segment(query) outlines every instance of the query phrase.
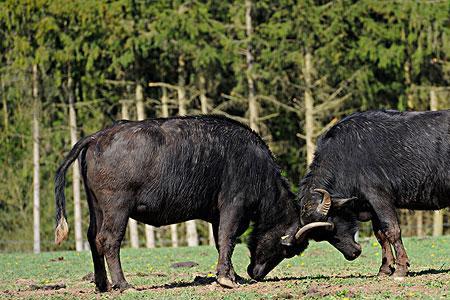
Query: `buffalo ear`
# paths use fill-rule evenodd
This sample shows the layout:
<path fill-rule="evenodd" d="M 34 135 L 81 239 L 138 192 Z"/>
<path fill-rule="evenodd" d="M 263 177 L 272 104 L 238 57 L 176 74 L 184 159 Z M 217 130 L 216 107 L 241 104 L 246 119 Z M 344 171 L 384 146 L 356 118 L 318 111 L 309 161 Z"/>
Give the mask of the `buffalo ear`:
<path fill-rule="evenodd" d="M 358 198 L 356 197 L 353 197 L 349 198 L 332 198 L 333 208 L 339 209 L 344 207 L 350 204 L 354 200 Z"/>
<path fill-rule="evenodd" d="M 287 234 L 281 237 L 281 244 L 284 246 L 292 246 L 294 241 L 294 235 L 290 234 Z"/>

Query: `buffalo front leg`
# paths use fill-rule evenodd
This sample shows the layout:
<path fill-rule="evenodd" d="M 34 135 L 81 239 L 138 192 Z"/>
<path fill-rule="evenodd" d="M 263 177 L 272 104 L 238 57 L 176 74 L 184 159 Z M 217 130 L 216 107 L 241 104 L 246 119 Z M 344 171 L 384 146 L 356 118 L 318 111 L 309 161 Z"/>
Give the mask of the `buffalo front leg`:
<path fill-rule="evenodd" d="M 219 237 L 218 230 L 219 232 L 219 225 L 216 223 L 212 223 L 214 239 L 215 241 L 215 246 L 219 254 L 220 254 Z M 237 282 L 241 283 L 245 280 L 235 272 L 233 267 L 231 267 L 230 273 L 230 277 L 233 282 Z"/>
<path fill-rule="evenodd" d="M 231 259 L 235 244 L 236 238 L 246 230 L 246 224 L 242 222 L 243 216 L 243 209 L 232 207 L 234 208 L 227 208 L 223 209 L 220 215 L 220 219 L 218 231 L 218 245 L 219 257 L 217 267 L 217 280 L 220 285 L 227 288 L 234 288 L 238 286 L 236 279 L 236 274 L 232 265 Z"/>
<path fill-rule="evenodd" d="M 382 276 L 391 275 L 394 271 L 395 262 L 390 243 L 385 235 L 379 227 L 379 223 L 377 220 L 373 220 L 372 223 L 374 233 L 378 241 L 382 248 L 382 263 L 378 272 L 378 276 Z"/>
<path fill-rule="evenodd" d="M 97 237 L 96 242 L 102 249 L 106 259 L 110 273 L 113 289 L 118 289 L 122 291 L 132 286 L 125 280 L 120 260 L 120 246 L 125 233 L 128 220 L 128 215 L 121 210 L 118 210 L 110 214 L 105 214 L 101 230 Z"/>

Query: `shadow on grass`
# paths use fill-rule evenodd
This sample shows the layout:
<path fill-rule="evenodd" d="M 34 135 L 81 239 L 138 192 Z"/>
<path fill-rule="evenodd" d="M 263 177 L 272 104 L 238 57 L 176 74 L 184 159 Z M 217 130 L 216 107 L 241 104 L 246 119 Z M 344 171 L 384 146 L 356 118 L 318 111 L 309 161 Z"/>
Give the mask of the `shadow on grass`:
<path fill-rule="evenodd" d="M 206 286 L 215 284 L 217 287 L 221 287 L 216 283 L 216 277 L 207 277 L 197 276 L 194 280 L 189 282 L 183 281 L 160 285 L 138 287 L 134 288 L 139 291 L 151 290 L 156 289 L 171 289 L 187 287 Z M 294 280 L 298 281 L 305 280 L 320 280 L 318 279 L 328 280 L 332 278 L 368 278 L 375 277 L 375 275 L 341 275 L 333 276 L 320 275 L 316 276 L 290 277 L 286 277 L 278 278 L 280 277 L 271 278 L 261 281 L 264 282 L 275 282 L 290 281 Z M 249 279 L 239 278 L 239 284 L 244 285 L 251 285 L 256 284 L 259 282 Z"/>
<path fill-rule="evenodd" d="M 425 275 L 441 274 L 446 273 L 450 273 L 450 268 L 446 268 L 446 269 L 441 268 L 439 269 L 428 269 L 420 271 L 414 272 L 409 271 L 408 276 L 413 277 L 415 277 Z"/>
<path fill-rule="evenodd" d="M 183 281 L 181 282 L 177 282 L 161 285 L 150 286 L 138 287 L 135 288 L 136 290 L 141 291 L 156 289 L 170 289 L 188 287 L 203 286 L 210 285 L 217 281 L 215 277 L 206 277 L 198 276 L 193 280 L 195 281 L 187 282 Z"/>
<path fill-rule="evenodd" d="M 377 276 L 375 275 L 368 275 L 356 274 L 353 274 L 349 275 L 336 275 L 330 276 L 326 275 L 306 276 L 299 277 L 295 276 L 291 276 L 279 278 L 277 277 L 264 280 L 266 282 L 276 282 L 283 281 L 300 280 L 298 281 L 305 280 L 328 280 L 337 278 L 342 279 L 356 279 L 354 278 L 364 279 L 373 278 Z"/>
<path fill-rule="evenodd" d="M 216 277 L 196 276 L 194 280 L 188 282 L 184 281 L 171 283 L 167 284 L 150 286 L 139 287 L 135 287 L 136 290 L 141 291 L 157 289 L 171 289 L 187 287 L 206 286 L 210 285 L 214 285 L 220 287 L 216 281 Z M 238 283 L 242 285 L 246 285 L 250 284 L 257 283 L 256 281 L 249 279 L 239 278 Z"/>
<path fill-rule="evenodd" d="M 374 274 L 367 275 L 361 274 L 351 274 L 349 275 L 333 275 L 331 276 L 327 275 L 305 276 L 297 277 L 299 276 L 275 277 L 266 279 L 261 282 L 275 282 L 292 281 L 315 280 L 345 279 L 364 279 L 375 278 L 378 276 Z M 171 289 L 187 287 L 206 286 L 215 284 L 218 288 L 219 286 L 216 282 L 216 277 L 198 276 L 192 281 L 186 282 L 186 281 L 170 283 L 168 284 L 151 286 L 137 287 L 136 290 L 141 291 L 159 289 Z M 419 276 L 437 274 L 450 273 L 450 268 L 444 269 L 430 269 L 414 272 L 409 272 L 409 277 L 415 277 Z M 249 285 L 257 284 L 258 282 L 251 279 L 245 279 L 241 278 L 239 281 L 240 284 Z"/>

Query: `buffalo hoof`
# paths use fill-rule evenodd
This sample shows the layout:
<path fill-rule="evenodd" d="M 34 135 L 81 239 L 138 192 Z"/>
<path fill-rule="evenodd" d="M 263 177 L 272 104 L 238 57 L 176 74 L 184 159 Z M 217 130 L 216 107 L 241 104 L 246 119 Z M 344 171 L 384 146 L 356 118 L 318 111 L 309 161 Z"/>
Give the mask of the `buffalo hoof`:
<path fill-rule="evenodd" d="M 104 283 L 96 284 L 96 292 L 103 293 L 111 291 L 112 287 L 110 283 L 109 282 L 108 280 L 106 283 Z"/>
<path fill-rule="evenodd" d="M 245 279 L 237 274 L 233 271 L 233 272 L 230 277 L 232 281 L 238 283 L 238 284 L 242 284 L 245 283 Z"/>
<path fill-rule="evenodd" d="M 391 275 L 391 272 L 388 272 L 380 270 L 377 275 L 379 277 L 387 277 Z"/>
<path fill-rule="evenodd" d="M 133 288 L 133 286 L 127 282 L 125 281 L 123 282 L 117 283 L 112 286 L 113 289 L 115 290 L 119 290 L 121 292 L 125 291 L 125 290 Z"/>
<path fill-rule="evenodd" d="M 230 288 L 230 289 L 239 287 L 239 285 L 235 282 L 233 282 L 230 278 L 224 277 L 219 277 L 217 280 L 217 281 L 221 286 L 226 288 Z"/>
<path fill-rule="evenodd" d="M 394 273 L 392 275 L 393 279 L 396 280 L 404 280 L 404 279 L 407 275 L 407 270 L 403 269 L 396 269 Z"/>
<path fill-rule="evenodd" d="M 389 276 L 393 274 L 395 270 L 395 268 L 391 266 L 388 266 L 384 267 L 384 266 L 380 268 L 378 274 L 376 274 L 380 277 L 384 277 Z"/>

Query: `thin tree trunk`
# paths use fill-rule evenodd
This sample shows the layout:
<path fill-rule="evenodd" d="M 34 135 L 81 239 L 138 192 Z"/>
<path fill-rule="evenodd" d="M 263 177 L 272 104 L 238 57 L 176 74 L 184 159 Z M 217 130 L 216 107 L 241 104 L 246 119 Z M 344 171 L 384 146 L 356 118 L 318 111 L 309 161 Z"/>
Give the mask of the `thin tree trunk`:
<path fill-rule="evenodd" d="M 305 55 L 305 61 L 303 70 L 305 81 L 306 86 L 304 94 L 305 106 L 305 126 L 306 148 L 306 152 L 307 164 L 308 166 L 312 163 L 315 149 L 315 145 L 313 141 L 314 131 L 314 114 L 313 116 L 314 100 L 312 94 L 311 88 L 312 84 L 312 74 L 313 70 L 312 61 L 312 56 L 308 51 Z"/>
<path fill-rule="evenodd" d="M 443 210 L 437 210 L 439 211 L 434 211 L 433 218 L 433 236 L 441 236 L 443 233 L 443 221 L 444 217 Z M 436 92 L 434 88 L 431 88 L 430 93 L 430 110 L 434 111 L 438 110 L 438 104 Z"/>
<path fill-rule="evenodd" d="M 199 82 L 200 88 L 199 86 L 200 94 L 201 110 L 202 114 L 207 115 L 208 113 L 208 100 L 206 94 L 206 80 L 203 74 L 200 74 L 199 78 Z M 209 245 L 214 246 L 215 244 L 214 236 L 213 231 L 212 224 L 208 222 L 207 221 L 208 233 L 208 239 Z"/>
<path fill-rule="evenodd" d="M 136 107 L 138 120 L 144 120 L 146 117 L 145 112 L 144 101 L 143 88 L 141 84 L 137 82 L 136 87 L 135 93 L 136 101 Z"/>
<path fill-rule="evenodd" d="M 33 131 L 33 226 L 34 238 L 33 249 L 34 253 L 40 253 L 41 248 L 40 245 L 40 180 L 39 147 L 40 140 L 39 127 L 40 102 L 39 95 L 39 80 L 38 67 L 35 63 L 32 67 L 32 82 L 33 90 L 32 88 L 33 104 L 33 127 L 32 125 Z"/>
<path fill-rule="evenodd" d="M 208 231 L 209 237 L 208 241 L 210 246 L 215 246 L 215 240 L 213 230 L 212 224 L 208 223 Z"/>
<path fill-rule="evenodd" d="M 255 92 L 255 86 L 253 78 L 253 63 L 254 61 L 252 44 L 251 44 L 253 33 L 252 20 L 251 16 L 252 2 L 251 0 L 245 0 L 245 5 L 246 11 L 245 15 L 246 27 L 246 33 L 248 41 L 246 52 L 247 70 L 248 96 L 249 118 L 249 122 L 250 128 L 254 130 L 255 132 L 259 132 L 258 121 L 259 117 L 258 106 L 256 99 Z"/>
<path fill-rule="evenodd" d="M 139 248 L 139 243 L 138 230 L 137 221 L 131 218 L 129 219 L 129 223 L 130 243 L 132 248 Z M 129 100 L 123 100 L 122 102 L 121 100 L 122 108 L 121 115 L 122 119 L 127 120 L 129 120 L 129 112 L 128 110 L 130 102 Z"/>
<path fill-rule="evenodd" d="M 5 131 L 8 131 L 9 125 L 9 116 L 7 104 L 6 93 L 4 82 L 5 81 L 1 80 L 1 88 L 3 109 L 3 115 L 4 127 Z"/>
<path fill-rule="evenodd" d="M 167 89 L 166 87 L 162 87 L 162 91 L 161 106 L 161 111 L 162 117 L 166 118 L 169 117 L 169 110 L 168 103 L 169 101 L 167 93 Z"/>
<path fill-rule="evenodd" d="M 416 218 L 416 225 L 417 235 L 418 237 L 422 237 L 424 236 L 423 225 L 423 211 L 418 210 L 418 211 L 415 212 Z"/>
<path fill-rule="evenodd" d="M 75 237 L 76 247 L 76 251 L 83 251 L 82 222 L 81 210 L 80 189 L 80 172 L 78 163 L 74 163 L 72 167 L 73 169 L 73 187 L 74 207 Z M 74 86 L 72 74 L 70 65 L 68 71 L 68 80 L 67 84 L 69 105 L 69 122 L 71 142 L 72 146 L 75 145 L 78 140 L 77 137 L 77 131 L 76 116 L 75 103 Z"/>
<path fill-rule="evenodd" d="M 206 94 L 206 80 L 203 74 L 200 74 L 199 79 L 200 100 L 201 106 L 201 110 L 202 114 L 208 114 L 208 100 Z"/>
<path fill-rule="evenodd" d="M 178 97 L 178 101 L 179 115 L 184 117 L 187 113 L 186 102 L 185 79 L 185 65 L 184 56 L 182 53 L 180 56 L 179 54 L 178 65 L 178 87 L 177 91 Z"/>
<path fill-rule="evenodd" d="M 144 102 L 143 88 L 142 86 L 138 81 L 136 84 L 135 98 L 136 96 L 136 104 L 137 116 L 138 120 L 144 120 L 146 116 L 145 117 Z M 149 248 L 155 248 L 156 244 L 155 239 L 155 231 L 153 226 L 145 224 L 145 228 L 146 242 L 146 247 Z"/>
<path fill-rule="evenodd" d="M 168 103 L 169 101 L 167 93 L 167 89 L 166 87 L 162 87 L 161 107 L 161 111 L 162 117 L 166 118 L 169 117 L 169 112 Z M 178 239 L 177 224 L 172 224 L 170 225 L 171 239 L 171 243 L 174 248 L 178 247 L 179 245 Z"/>
<path fill-rule="evenodd" d="M 171 239 L 172 247 L 174 247 L 175 248 L 179 246 L 178 238 L 177 225 L 178 224 L 171 224 L 170 227 L 171 235 Z"/>
<path fill-rule="evenodd" d="M 407 95 L 406 93 L 407 101 L 407 107 L 410 109 L 414 109 L 415 106 L 414 99 L 413 95 L 411 91 L 412 82 L 411 75 L 411 63 L 409 59 L 408 57 L 404 65 L 404 74 L 405 84 L 407 88 Z"/>
<path fill-rule="evenodd" d="M 185 88 L 186 80 L 184 55 L 180 53 L 178 61 L 178 100 L 179 116 L 183 116 L 187 114 L 186 102 L 186 93 Z M 198 246 L 198 235 L 196 225 L 196 220 L 191 220 L 186 222 L 186 237 L 188 246 Z"/>

